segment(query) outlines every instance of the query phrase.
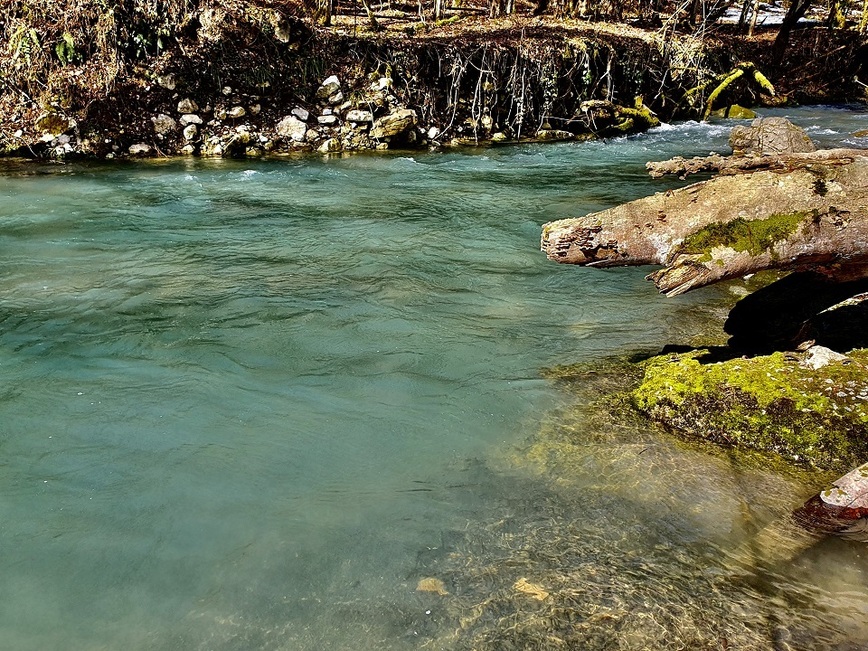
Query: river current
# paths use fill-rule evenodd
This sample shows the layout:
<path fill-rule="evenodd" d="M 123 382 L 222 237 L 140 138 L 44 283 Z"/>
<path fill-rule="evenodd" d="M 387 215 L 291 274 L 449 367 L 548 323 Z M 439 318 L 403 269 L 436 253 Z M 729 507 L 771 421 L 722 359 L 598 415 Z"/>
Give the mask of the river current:
<path fill-rule="evenodd" d="M 665 300 L 643 278 L 648 269 L 595 270 L 556 265 L 537 251 L 541 223 L 614 205 L 678 183 L 648 179 L 645 161 L 724 150 L 731 122 L 662 126 L 640 136 L 603 142 L 515 146 L 472 151 L 250 161 L 178 160 L 109 165 L 2 163 L 0 175 L 0 648 L 13 650 L 546 648 L 855 649 L 868 644 L 868 551 L 861 543 L 820 539 L 777 565 L 755 560 L 780 542 L 763 533 L 823 485 L 810 473 L 774 471 L 736 455 L 696 447 L 639 425 L 619 426 L 594 417 L 589 387 L 553 382 L 545 369 L 683 344 L 720 325 L 740 281 Z M 849 134 L 868 127 L 868 115 L 841 107 L 785 111 L 821 144 L 868 145 Z"/>

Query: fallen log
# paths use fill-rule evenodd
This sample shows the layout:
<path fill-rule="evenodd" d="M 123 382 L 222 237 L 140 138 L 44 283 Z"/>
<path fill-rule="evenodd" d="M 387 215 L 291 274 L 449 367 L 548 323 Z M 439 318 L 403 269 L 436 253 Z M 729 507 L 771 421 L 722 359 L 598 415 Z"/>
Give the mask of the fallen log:
<path fill-rule="evenodd" d="M 781 170 L 768 169 L 721 176 L 676 190 L 664 192 L 583 217 L 550 222 L 542 227 L 541 249 L 556 262 L 603 267 L 633 265 L 665 265 L 663 269 L 648 275 L 660 291 L 671 297 L 721 280 L 747 275 L 763 269 L 792 269 L 821 268 L 831 274 L 840 272 L 858 275 L 868 268 L 868 150 L 848 150 L 846 155 L 823 152 L 785 155 L 791 162 Z"/>
<path fill-rule="evenodd" d="M 712 154 L 706 157 L 695 157 L 688 159 L 677 156 L 665 161 L 646 163 L 646 168 L 652 178 L 660 178 L 667 175 L 675 175 L 682 179 L 692 174 L 707 172 L 725 175 L 737 174 L 742 172 L 766 169 L 785 171 L 791 171 L 798 168 L 807 167 L 819 162 L 831 165 L 843 165 L 852 163 L 856 157 L 866 155 L 866 150 L 841 148 L 804 153 L 776 154 L 740 157 Z"/>

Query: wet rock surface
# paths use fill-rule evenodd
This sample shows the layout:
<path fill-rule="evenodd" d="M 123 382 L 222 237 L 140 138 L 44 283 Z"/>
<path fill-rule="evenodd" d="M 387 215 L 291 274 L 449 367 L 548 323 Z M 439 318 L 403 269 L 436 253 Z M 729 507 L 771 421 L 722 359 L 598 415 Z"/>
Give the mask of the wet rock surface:
<path fill-rule="evenodd" d="M 748 155 L 806 153 L 815 151 L 816 148 L 805 131 L 784 118 L 776 117 L 754 119 L 750 126 L 738 126 L 734 128 L 730 138 L 729 143 L 734 153 Z"/>

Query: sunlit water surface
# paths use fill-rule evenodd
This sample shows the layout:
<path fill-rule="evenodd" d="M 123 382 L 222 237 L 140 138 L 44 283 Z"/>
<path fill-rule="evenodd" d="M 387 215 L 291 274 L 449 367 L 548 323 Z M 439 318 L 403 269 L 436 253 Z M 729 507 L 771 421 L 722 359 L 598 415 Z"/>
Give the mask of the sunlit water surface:
<path fill-rule="evenodd" d="M 462 623 L 478 637 L 463 639 L 455 600 L 487 590 L 477 575 L 487 567 L 491 591 L 510 591 L 515 577 L 502 522 L 525 547 L 548 526 L 575 542 L 563 549 L 563 572 L 585 568 L 584 607 L 670 612 L 667 640 L 696 619 L 697 579 L 727 587 L 701 608 L 723 628 L 744 619 L 760 649 L 796 647 L 857 648 L 868 641 L 868 561 L 859 543 L 820 542 L 783 570 L 744 569 L 736 551 L 817 488 L 795 476 L 748 468 L 650 432 L 602 433 L 592 419 L 573 428 L 571 463 L 539 464 L 538 436 L 555 428 L 572 396 L 540 374 L 544 368 L 685 342 L 718 316 L 731 289 L 719 286 L 674 299 L 658 297 L 640 269 L 588 270 L 549 263 L 537 250 L 541 223 L 614 205 L 672 185 L 647 179 L 645 161 L 724 149 L 730 124 L 665 126 L 641 136 L 607 142 L 500 148 L 481 151 L 264 161 L 177 161 L 120 165 L 6 165 L 0 178 L 0 645 L 9 649 L 363 649 L 472 646 L 511 639 L 499 621 Z M 792 113 L 822 144 L 868 145 L 849 133 L 868 127 L 868 115 L 843 109 L 803 109 Z M 628 631 L 585 614 L 587 648 L 649 648 L 650 630 Z M 440 571 L 448 595 L 416 592 L 417 580 Z M 558 646 L 540 638 L 514 642 L 517 648 Z M 533 564 L 515 571 L 533 582 Z"/>

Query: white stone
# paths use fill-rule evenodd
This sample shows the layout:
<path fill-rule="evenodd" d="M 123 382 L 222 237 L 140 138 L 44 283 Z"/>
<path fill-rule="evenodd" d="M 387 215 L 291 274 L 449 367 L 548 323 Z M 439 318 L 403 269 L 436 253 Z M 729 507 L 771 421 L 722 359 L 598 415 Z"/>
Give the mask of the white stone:
<path fill-rule="evenodd" d="M 347 121 L 358 123 L 371 123 L 373 120 L 373 116 L 370 111 L 355 109 L 347 112 L 346 117 Z"/>
<path fill-rule="evenodd" d="M 183 131 L 184 138 L 189 141 L 195 139 L 198 133 L 198 126 L 195 124 L 188 124 Z"/>
<path fill-rule="evenodd" d="M 300 120 L 304 122 L 308 121 L 310 117 L 310 113 L 302 107 L 296 107 L 292 109 L 291 114 Z"/>
<path fill-rule="evenodd" d="M 282 119 L 276 126 L 276 133 L 282 137 L 287 138 L 297 142 L 301 142 L 305 140 L 305 135 L 307 131 L 307 125 L 292 114 Z"/>
<path fill-rule="evenodd" d="M 258 115 L 261 111 L 261 105 L 257 103 L 258 104 L 254 104 L 249 107 L 249 112 L 253 115 Z"/>
<path fill-rule="evenodd" d="M 847 356 L 836 352 L 826 347 L 816 345 L 809 347 L 805 359 L 799 364 L 803 367 L 815 370 L 822 368 L 834 362 L 845 362 L 850 360 Z"/>
<path fill-rule="evenodd" d="M 135 156 L 144 155 L 148 154 L 152 150 L 150 146 L 144 143 L 138 143 L 130 146 L 128 150 L 129 154 Z"/>
<path fill-rule="evenodd" d="M 325 79 L 320 86 L 316 93 L 316 98 L 324 100 L 341 91 L 340 90 L 340 82 L 336 75 L 332 75 Z"/>
<path fill-rule="evenodd" d="M 234 106 L 227 113 L 228 117 L 236 119 L 240 118 L 245 116 L 247 112 L 242 106 Z"/>
<path fill-rule="evenodd" d="M 330 126 L 334 125 L 338 122 L 338 118 L 333 115 L 322 115 L 317 118 L 318 123 L 325 126 Z"/>
<path fill-rule="evenodd" d="M 193 124 L 196 125 L 201 125 L 203 122 L 202 118 L 198 115 L 194 114 L 185 114 L 180 117 L 179 121 L 182 126 L 185 126 Z"/>
<path fill-rule="evenodd" d="M 232 94 L 233 90 L 231 87 L 228 86 L 224 86 L 221 91 L 224 96 L 228 96 Z"/>
<path fill-rule="evenodd" d="M 440 134 L 440 129 L 435 126 L 431 126 L 427 132 L 427 136 L 429 140 L 433 140 L 437 138 Z"/>
<path fill-rule="evenodd" d="M 214 110 L 214 118 L 217 120 L 223 120 L 227 118 L 227 113 L 226 109 L 222 107 L 219 107 Z"/>

